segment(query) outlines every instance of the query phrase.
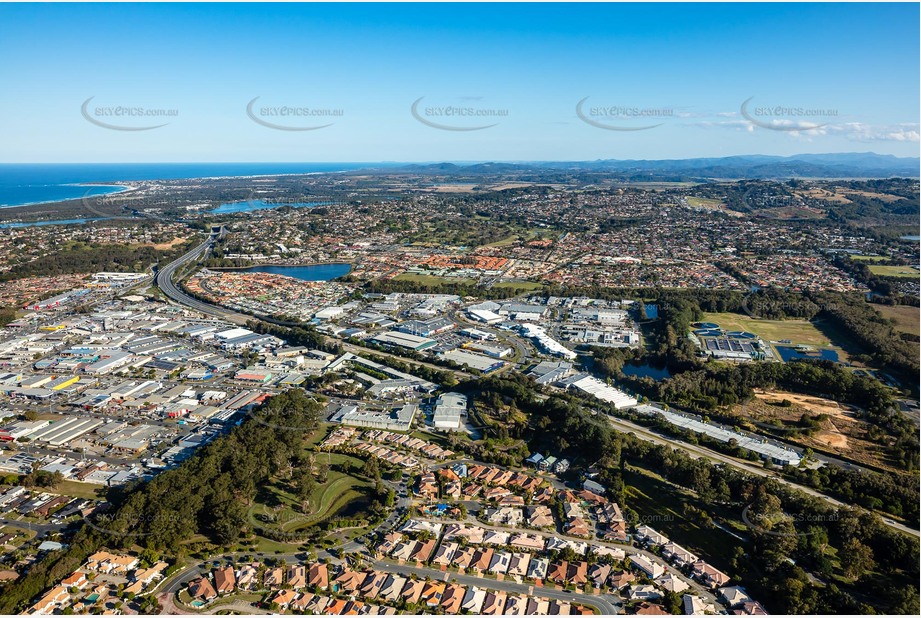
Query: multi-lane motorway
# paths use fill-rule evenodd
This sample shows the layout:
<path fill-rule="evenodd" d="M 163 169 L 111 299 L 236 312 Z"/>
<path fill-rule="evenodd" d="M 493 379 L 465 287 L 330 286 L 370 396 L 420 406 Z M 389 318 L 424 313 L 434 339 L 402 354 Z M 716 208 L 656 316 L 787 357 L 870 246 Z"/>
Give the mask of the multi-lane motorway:
<path fill-rule="evenodd" d="M 198 300 L 187 294 L 172 281 L 173 276 L 179 268 L 205 255 L 211 248 L 219 235 L 213 233 L 208 239 L 179 258 L 160 269 L 156 275 L 154 281 L 158 288 L 168 297 L 177 302 L 206 314 L 215 316 L 237 324 L 244 324 L 251 318 Z"/>

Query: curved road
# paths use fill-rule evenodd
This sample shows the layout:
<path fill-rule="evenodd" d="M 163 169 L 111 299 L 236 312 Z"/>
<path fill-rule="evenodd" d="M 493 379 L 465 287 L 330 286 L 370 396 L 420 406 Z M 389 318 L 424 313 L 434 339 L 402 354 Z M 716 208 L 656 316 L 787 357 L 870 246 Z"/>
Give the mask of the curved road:
<path fill-rule="evenodd" d="M 199 258 L 210 250 L 218 235 L 212 234 L 206 241 L 179 258 L 160 269 L 153 280 L 156 286 L 169 298 L 181 304 L 197 310 L 203 313 L 221 318 L 234 323 L 243 324 L 253 318 L 236 313 L 196 299 L 182 291 L 173 281 L 172 277 L 179 268 Z"/>

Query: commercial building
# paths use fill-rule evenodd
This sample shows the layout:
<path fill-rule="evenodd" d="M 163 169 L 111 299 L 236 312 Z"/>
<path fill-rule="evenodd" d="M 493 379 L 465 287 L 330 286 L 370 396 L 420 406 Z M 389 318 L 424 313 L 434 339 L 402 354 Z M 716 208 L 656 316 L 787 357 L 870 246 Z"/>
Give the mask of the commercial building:
<path fill-rule="evenodd" d="M 494 371 L 503 367 L 505 363 L 479 354 L 470 353 L 460 349 L 455 349 L 441 354 L 440 357 L 446 360 L 452 361 L 462 366 L 466 365 L 468 367 L 486 373 Z"/>
<path fill-rule="evenodd" d="M 410 320 L 402 323 L 396 327 L 397 331 L 423 337 L 429 337 L 433 335 L 445 332 L 455 327 L 455 323 L 447 317 L 435 317 L 428 320 Z"/>
<path fill-rule="evenodd" d="M 466 416 L 467 412 L 467 397 L 460 393 L 445 393 L 438 398 L 435 405 L 433 417 L 433 426 L 437 429 L 448 431 L 456 431 L 462 428 L 462 418 Z"/>
<path fill-rule="evenodd" d="M 391 331 L 371 337 L 372 342 L 384 345 L 401 347 L 416 351 L 422 351 L 438 344 L 436 341 L 428 338 L 397 331 Z"/>
<path fill-rule="evenodd" d="M 401 407 L 383 411 L 363 410 L 356 405 L 341 405 L 329 418 L 329 422 L 338 422 L 346 425 L 405 432 L 410 430 L 419 406 L 415 404 L 406 404 Z"/>
<path fill-rule="evenodd" d="M 488 324 L 495 324 L 504 320 L 503 316 L 497 314 L 492 311 L 483 309 L 471 309 L 467 309 L 467 313 L 470 318 Z"/>
<path fill-rule="evenodd" d="M 531 324 L 522 324 L 519 329 L 522 335 L 533 340 L 538 347 L 544 352 L 551 355 L 561 357 L 572 360 L 577 357 L 576 353 L 569 349 L 559 342 L 549 336 L 542 327 Z"/>
<path fill-rule="evenodd" d="M 610 386 L 586 373 L 581 373 L 573 376 L 562 381 L 561 384 L 569 388 L 573 388 L 589 394 L 600 400 L 605 401 L 614 405 L 616 409 L 629 408 L 638 404 L 637 399 L 615 388 Z"/>

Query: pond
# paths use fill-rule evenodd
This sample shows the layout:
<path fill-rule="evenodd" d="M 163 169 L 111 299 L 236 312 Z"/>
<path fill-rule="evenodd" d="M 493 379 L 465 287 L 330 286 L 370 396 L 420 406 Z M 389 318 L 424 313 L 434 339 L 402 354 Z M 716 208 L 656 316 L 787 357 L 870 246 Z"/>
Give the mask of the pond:
<path fill-rule="evenodd" d="M 321 206 L 333 204 L 330 202 L 298 202 L 284 203 L 275 201 L 269 202 L 257 199 L 245 201 L 225 203 L 210 211 L 211 214 L 223 214 L 240 213 L 264 210 L 269 210 L 285 206 L 297 208 Z"/>
<path fill-rule="evenodd" d="M 626 375 L 634 377 L 648 377 L 658 381 L 672 377 L 669 371 L 666 367 L 657 367 L 648 363 L 629 363 L 623 365 L 621 371 Z"/>
<path fill-rule="evenodd" d="M 776 348 L 781 358 L 785 362 L 798 359 L 804 359 L 827 360 L 835 362 L 840 362 L 837 351 L 829 349 L 817 349 L 810 351 L 802 351 L 793 346 L 778 346 Z"/>
<path fill-rule="evenodd" d="M 265 273 L 283 275 L 306 281 L 327 281 L 347 275 L 353 267 L 349 264 L 343 263 L 328 263 L 326 264 L 317 264 L 298 266 L 290 266 L 272 265 L 258 266 L 244 269 L 244 272 L 261 272 Z"/>

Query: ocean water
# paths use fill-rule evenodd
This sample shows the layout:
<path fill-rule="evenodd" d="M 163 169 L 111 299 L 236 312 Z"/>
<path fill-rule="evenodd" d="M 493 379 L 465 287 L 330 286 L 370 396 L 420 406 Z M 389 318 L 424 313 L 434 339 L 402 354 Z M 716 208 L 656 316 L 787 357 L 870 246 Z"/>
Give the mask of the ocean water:
<path fill-rule="evenodd" d="M 299 174 L 342 171 L 386 166 L 378 163 L 126 163 L 120 164 L 0 164 L 0 208 L 81 198 L 88 195 L 106 194 L 121 190 L 110 183 L 135 181 L 234 176 L 249 176 L 275 174 Z M 89 188 L 86 184 L 96 185 Z"/>

